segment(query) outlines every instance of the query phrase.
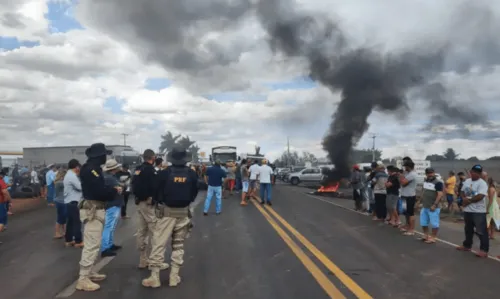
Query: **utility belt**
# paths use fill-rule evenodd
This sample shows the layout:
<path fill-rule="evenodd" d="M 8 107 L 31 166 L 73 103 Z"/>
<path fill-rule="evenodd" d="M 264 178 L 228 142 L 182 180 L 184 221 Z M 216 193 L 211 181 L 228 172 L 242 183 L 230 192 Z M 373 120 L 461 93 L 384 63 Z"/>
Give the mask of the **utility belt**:
<path fill-rule="evenodd" d="M 104 224 L 105 219 L 104 218 L 105 202 L 93 200 L 89 200 L 85 199 L 78 204 L 78 206 L 80 210 L 80 217 L 82 222 L 85 223 L 89 222 L 95 219 L 99 220 L 100 222 Z M 98 211 L 102 214 L 101 218 L 99 214 L 98 216 Z"/>
<path fill-rule="evenodd" d="M 171 218 L 183 219 L 187 217 L 192 218 L 191 212 L 189 208 L 190 207 L 178 208 L 169 207 L 162 203 L 158 203 L 155 208 L 155 213 L 156 217 L 161 219 L 162 218 L 166 217 Z"/>
<path fill-rule="evenodd" d="M 153 205 L 153 201 L 152 197 L 150 197 L 143 199 L 145 198 L 140 199 L 136 197 L 135 200 L 135 204 L 137 205 L 141 202 L 146 202 L 147 205 Z"/>

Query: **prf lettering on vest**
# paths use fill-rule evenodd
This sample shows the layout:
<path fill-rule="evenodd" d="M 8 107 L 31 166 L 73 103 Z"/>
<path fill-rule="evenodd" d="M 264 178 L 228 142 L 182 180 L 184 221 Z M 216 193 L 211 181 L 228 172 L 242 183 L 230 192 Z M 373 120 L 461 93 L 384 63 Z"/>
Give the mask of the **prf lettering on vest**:
<path fill-rule="evenodd" d="M 185 177 L 174 177 L 174 183 L 185 183 L 187 178 Z"/>

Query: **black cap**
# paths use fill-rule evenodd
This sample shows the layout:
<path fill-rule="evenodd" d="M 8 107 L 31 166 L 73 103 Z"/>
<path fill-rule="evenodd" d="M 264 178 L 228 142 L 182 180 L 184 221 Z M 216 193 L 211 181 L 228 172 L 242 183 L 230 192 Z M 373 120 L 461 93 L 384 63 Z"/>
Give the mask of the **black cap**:
<path fill-rule="evenodd" d="M 483 167 L 481 165 L 477 164 L 475 165 L 471 168 L 471 170 L 472 172 L 481 173 L 483 172 Z"/>
<path fill-rule="evenodd" d="M 434 169 L 430 167 L 428 168 L 426 168 L 425 171 L 426 174 L 435 173 Z"/>

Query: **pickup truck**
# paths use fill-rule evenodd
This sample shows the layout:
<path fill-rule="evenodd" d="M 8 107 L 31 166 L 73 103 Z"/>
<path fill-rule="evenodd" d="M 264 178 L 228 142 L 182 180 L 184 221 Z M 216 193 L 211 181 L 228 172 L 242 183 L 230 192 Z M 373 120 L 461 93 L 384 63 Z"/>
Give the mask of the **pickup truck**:
<path fill-rule="evenodd" d="M 297 172 L 293 172 L 289 174 L 288 175 L 288 181 L 293 185 L 297 185 L 301 183 L 308 184 L 320 185 L 321 182 L 323 178 L 323 175 L 320 167 L 312 167 L 310 168 L 306 168 Z"/>

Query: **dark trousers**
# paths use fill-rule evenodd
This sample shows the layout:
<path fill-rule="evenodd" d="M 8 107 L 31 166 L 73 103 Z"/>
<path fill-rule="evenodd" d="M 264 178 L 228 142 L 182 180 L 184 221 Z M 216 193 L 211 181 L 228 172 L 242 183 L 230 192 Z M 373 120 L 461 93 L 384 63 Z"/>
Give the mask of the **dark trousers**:
<path fill-rule="evenodd" d="M 66 226 L 65 241 L 70 242 L 74 241 L 77 243 L 82 243 L 82 233 L 81 229 L 82 225 L 80 219 L 80 213 L 77 202 L 72 202 L 67 204 L 66 203 L 67 221 Z"/>
<path fill-rule="evenodd" d="M 375 202 L 375 209 L 376 215 L 378 219 L 385 219 L 387 215 L 386 200 L 386 194 L 374 194 Z"/>
<path fill-rule="evenodd" d="M 128 192 L 124 192 L 123 194 L 124 202 L 122 207 L 121 208 L 121 217 L 123 217 L 127 216 L 127 206 L 129 198 L 130 193 Z"/>
<path fill-rule="evenodd" d="M 362 200 L 361 191 L 362 190 L 358 189 L 359 190 L 353 189 L 353 199 L 355 203 L 355 209 L 357 210 L 361 210 L 362 208 Z"/>
<path fill-rule="evenodd" d="M 464 227 L 465 235 L 465 239 L 463 242 L 463 246 L 467 248 L 472 248 L 474 234 L 478 235 L 480 242 L 480 250 L 485 252 L 489 252 L 489 236 L 487 230 L 487 222 L 486 213 L 478 213 L 464 212 L 464 221 L 465 225 Z"/>

